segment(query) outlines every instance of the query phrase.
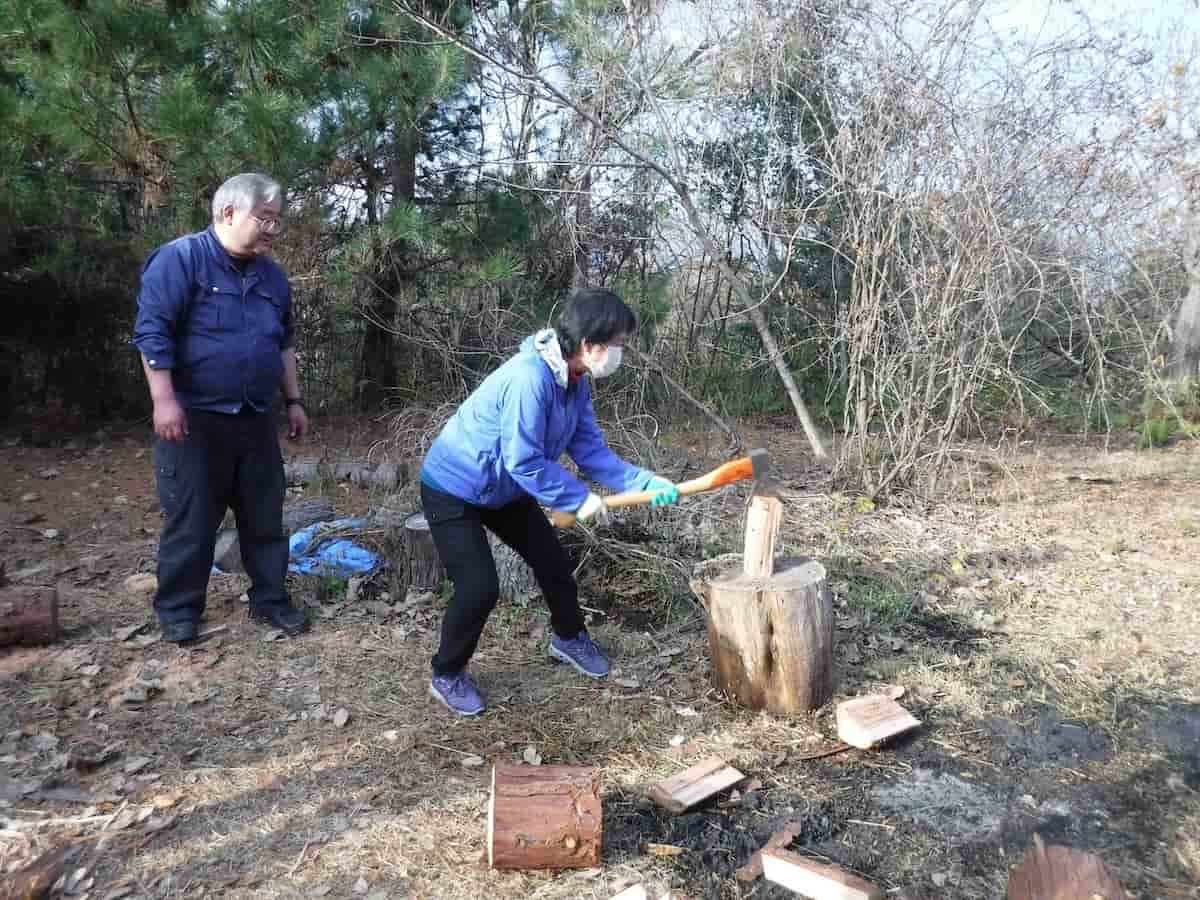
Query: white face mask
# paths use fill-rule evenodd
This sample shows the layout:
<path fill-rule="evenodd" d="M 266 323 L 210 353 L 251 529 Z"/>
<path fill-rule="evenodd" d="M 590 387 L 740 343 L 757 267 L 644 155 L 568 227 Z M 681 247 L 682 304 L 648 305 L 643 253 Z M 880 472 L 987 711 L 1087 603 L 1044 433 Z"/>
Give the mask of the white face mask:
<path fill-rule="evenodd" d="M 623 347 L 617 346 L 607 346 L 604 355 L 597 364 L 590 367 L 591 374 L 597 379 L 606 377 L 614 373 L 618 368 L 621 362 L 623 353 Z"/>

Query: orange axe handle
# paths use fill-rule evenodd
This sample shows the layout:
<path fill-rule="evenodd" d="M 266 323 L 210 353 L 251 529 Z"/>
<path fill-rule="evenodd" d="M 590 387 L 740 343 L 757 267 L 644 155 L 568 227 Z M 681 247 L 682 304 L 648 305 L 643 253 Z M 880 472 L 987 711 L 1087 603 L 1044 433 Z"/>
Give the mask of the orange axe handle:
<path fill-rule="evenodd" d="M 680 495 L 686 496 L 718 488 L 753 476 L 753 465 L 749 456 L 728 462 L 702 476 L 677 484 Z M 657 489 L 617 493 L 604 498 L 606 507 L 617 508 L 647 504 L 658 493 Z"/>
<path fill-rule="evenodd" d="M 704 475 L 677 484 L 680 495 L 685 496 L 710 490 L 751 477 L 754 473 L 753 457 L 747 456 L 726 463 Z M 605 505 L 610 508 L 618 508 L 648 504 L 659 491 L 655 490 L 617 492 L 604 498 Z M 557 527 L 568 528 L 575 524 L 576 518 L 573 512 L 562 510 L 551 510 L 550 518 Z"/>

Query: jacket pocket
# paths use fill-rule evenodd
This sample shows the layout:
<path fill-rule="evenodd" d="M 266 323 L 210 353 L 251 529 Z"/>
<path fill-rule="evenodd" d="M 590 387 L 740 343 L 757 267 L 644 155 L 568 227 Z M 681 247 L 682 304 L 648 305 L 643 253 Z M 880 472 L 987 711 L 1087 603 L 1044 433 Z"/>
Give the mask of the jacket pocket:
<path fill-rule="evenodd" d="M 458 497 L 433 489 L 423 484 L 421 490 L 422 510 L 429 525 L 440 525 L 467 516 L 468 504 Z"/>
<path fill-rule="evenodd" d="M 225 285 L 207 283 L 202 285 L 192 305 L 188 322 L 189 330 L 203 332 L 219 332 L 229 330 L 235 326 L 239 312 L 240 296 Z"/>

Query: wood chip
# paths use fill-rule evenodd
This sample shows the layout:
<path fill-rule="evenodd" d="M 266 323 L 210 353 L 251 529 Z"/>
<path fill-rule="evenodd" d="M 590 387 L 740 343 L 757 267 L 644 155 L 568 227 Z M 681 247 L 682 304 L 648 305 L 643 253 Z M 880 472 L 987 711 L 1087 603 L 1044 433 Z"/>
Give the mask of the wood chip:
<path fill-rule="evenodd" d="M 881 695 L 869 695 L 838 704 L 836 714 L 838 735 L 841 741 L 860 749 L 868 749 L 883 741 L 918 727 L 921 723 L 904 708 L 889 697 Z"/>
<path fill-rule="evenodd" d="M 720 757 L 710 757 L 689 768 L 652 786 L 648 792 L 649 798 L 664 808 L 676 813 L 680 813 L 721 791 L 731 787 L 745 777 L 740 771 L 729 766 Z"/>
<path fill-rule="evenodd" d="M 113 640 L 117 642 L 122 642 L 126 641 L 146 627 L 145 623 L 133 625 L 116 629 L 113 633 Z"/>
<path fill-rule="evenodd" d="M 646 842 L 641 845 L 643 852 L 649 855 L 661 857 L 672 857 L 679 856 L 686 852 L 684 848 L 679 846 L 659 843 Z"/>

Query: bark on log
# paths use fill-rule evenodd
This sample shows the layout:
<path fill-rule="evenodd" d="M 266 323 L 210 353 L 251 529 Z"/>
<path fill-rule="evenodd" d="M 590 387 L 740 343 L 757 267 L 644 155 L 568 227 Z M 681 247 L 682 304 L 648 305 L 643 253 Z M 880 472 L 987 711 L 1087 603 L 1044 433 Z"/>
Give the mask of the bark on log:
<path fill-rule="evenodd" d="M 528 868 L 545 869 L 587 868 L 599 865 L 602 842 L 602 816 L 599 769 L 563 766 L 496 765 L 493 769 L 492 788 L 488 819 L 487 848 L 489 866 L 494 868 L 523 869 Z"/>
<path fill-rule="evenodd" d="M 331 502 L 324 498 L 311 498 L 286 504 L 283 508 L 283 521 L 284 533 L 289 536 L 293 533 L 316 522 L 334 520 L 335 514 Z M 225 573 L 244 571 L 240 550 L 237 528 L 222 528 L 218 533 L 213 563 Z"/>
<path fill-rule="evenodd" d="M 834 688 L 833 668 L 834 616 L 823 565 L 811 559 L 796 557 L 776 561 L 774 573 L 766 578 L 745 576 L 739 556 L 731 555 L 700 566 L 691 586 L 708 611 L 708 633 L 716 686 L 747 707 L 782 714 L 807 713 L 830 701 Z"/>
<path fill-rule="evenodd" d="M 287 484 L 305 484 L 317 481 L 339 482 L 348 480 L 353 484 L 379 490 L 392 491 L 404 484 L 407 479 L 407 470 L 405 464 L 388 461 L 372 461 L 364 459 L 335 460 L 313 457 L 299 457 L 286 462 L 284 467 Z"/>
<path fill-rule="evenodd" d="M 9 587 L 0 589 L 0 647 L 22 644 L 31 645 L 55 642 L 59 638 L 58 593 L 55 588 L 27 588 Z"/>
<path fill-rule="evenodd" d="M 1128 895 L 1114 873 L 1099 857 L 1073 848 L 1057 845 L 1045 845 L 1040 836 L 1035 834 L 1033 845 L 1010 875 L 1007 891 L 1007 900 L 1128 900 Z"/>
<path fill-rule="evenodd" d="M 541 595 L 541 590 L 535 578 L 532 570 L 515 551 L 488 530 L 487 534 L 498 576 L 500 598 L 514 603 L 524 603 Z"/>

